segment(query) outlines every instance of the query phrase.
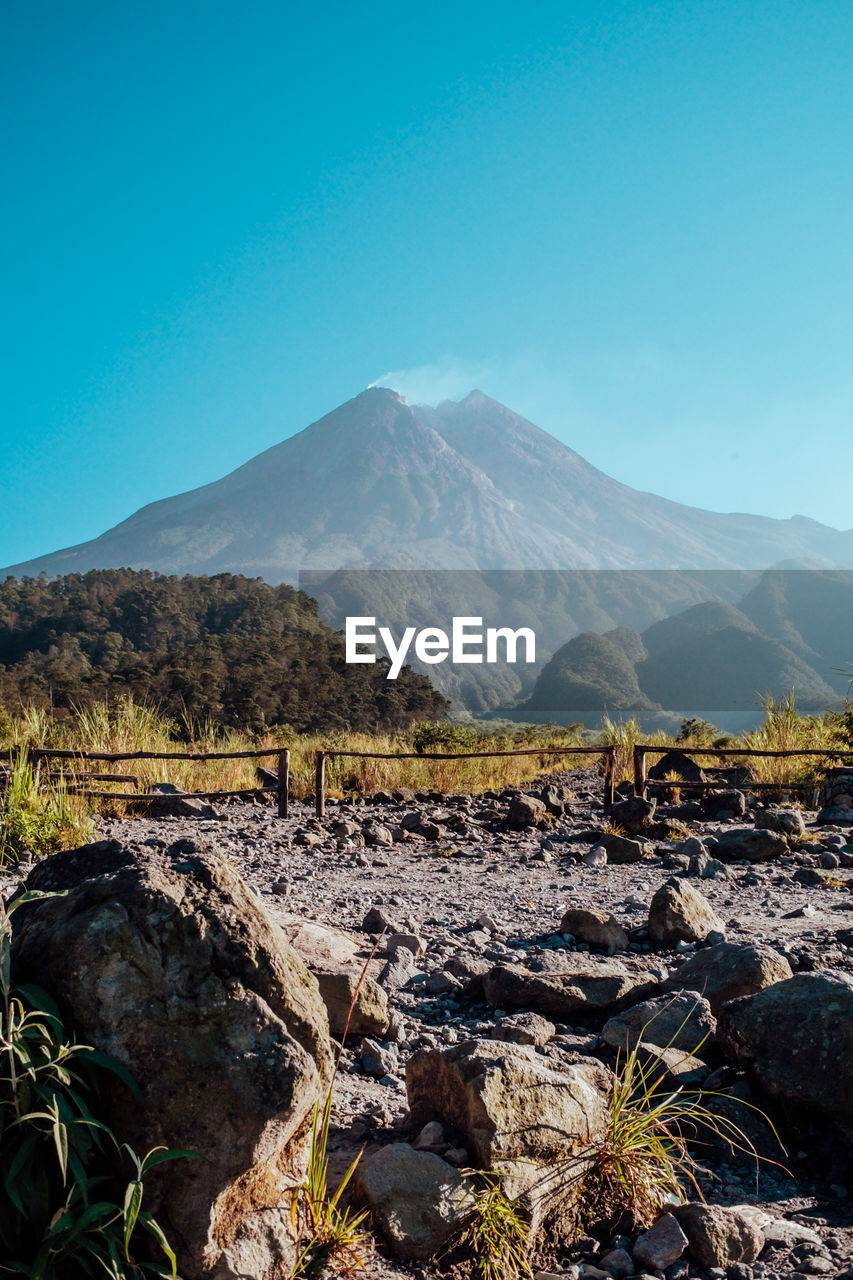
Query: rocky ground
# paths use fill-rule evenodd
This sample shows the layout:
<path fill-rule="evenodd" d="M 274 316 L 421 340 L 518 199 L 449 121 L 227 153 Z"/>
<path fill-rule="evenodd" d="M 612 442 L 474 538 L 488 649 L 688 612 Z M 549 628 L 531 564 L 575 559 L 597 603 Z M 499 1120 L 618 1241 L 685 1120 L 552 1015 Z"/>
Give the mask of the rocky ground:
<path fill-rule="evenodd" d="M 739 1207 L 725 1231 L 747 1241 L 703 1254 L 688 1220 L 668 1221 L 681 1246 L 655 1240 L 638 1245 L 627 1221 L 589 1222 L 586 1235 L 547 1263 L 559 1275 L 578 1278 L 666 1275 L 667 1280 L 765 1280 L 798 1275 L 853 1276 L 853 1166 L 844 1126 L 852 1125 L 853 824 L 818 823 L 816 813 L 770 809 L 744 791 L 684 805 L 619 804 L 605 822 L 600 779 L 592 769 L 545 778 L 529 792 L 478 796 L 405 793 L 329 803 L 324 820 L 315 819 L 311 803 L 293 802 L 288 820 L 263 805 L 235 804 L 189 816 L 101 820 L 101 836 L 168 847 L 181 840 L 213 842 L 258 894 L 313 970 L 326 975 L 325 995 L 336 1031 L 354 979 L 371 956 L 337 1081 L 332 1165 L 341 1170 L 362 1145 L 366 1168 L 381 1148 L 406 1143 L 439 1157 L 448 1171 L 475 1163 L 475 1154 L 452 1125 L 427 1129 L 410 1119 L 405 1067 L 418 1051 L 456 1047 L 473 1038 L 521 1046 L 545 1066 L 596 1060 L 613 1069 L 618 1047 L 641 1033 L 648 1057 L 674 1082 L 715 1088 L 766 1160 L 759 1161 L 719 1147 L 709 1152 L 703 1190 L 709 1205 Z M 810 980 L 783 1008 L 763 1010 L 758 1026 L 742 1026 L 725 1002 L 791 978 Z M 440 1274 L 437 1249 L 402 1262 L 381 1240 L 367 1272 L 387 1279 Z M 827 969 L 841 976 L 840 1026 L 825 1022 L 837 989 L 815 985 Z M 768 1110 L 785 1144 L 782 1152 L 767 1126 L 743 1102 Z M 657 998 L 658 1021 L 649 1025 L 644 1003 Z M 770 1065 L 774 1034 L 786 1047 Z"/>

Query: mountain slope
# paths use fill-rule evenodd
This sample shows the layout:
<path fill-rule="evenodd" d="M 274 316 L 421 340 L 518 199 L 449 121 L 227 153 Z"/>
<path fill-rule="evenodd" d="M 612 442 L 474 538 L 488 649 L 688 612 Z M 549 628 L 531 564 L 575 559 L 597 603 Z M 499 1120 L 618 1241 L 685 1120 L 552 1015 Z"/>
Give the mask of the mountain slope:
<path fill-rule="evenodd" d="M 529 698 L 504 712 L 514 718 L 570 720 L 589 712 L 662 710 L 686 714 L 711 711 L 724 719 L 734 713 L 757 713 L 761 697 L 768 690 L 777 697 L 793 690 L 802 709 L 816 711 L 838 704 L 848 684 L 841 659 L 853 627 L 853 574 L 787 570 L 764 572 L 737 606 L 717 599 L 697 604 L 654 623 L 639 635 L 623 628 L 607 634 L 580 634 L 557 650 L 540 672 Z M 750 575 L 730 575 L 746 582 Z M 656 575 L 637 575 L 643 582 Z"/>
<path fill-rule="evenodd" d="M 598 471 L 571 449 L 480 392 L 434 407 L 409 405 L 393 391 L 373 387 L 217 482 L 145 507 L 95 540 L 6 569 L 11 575 L 57 574 L 128 565 L 172 573 L 231 572 L 261 576 L 274 583 L 293 578 L 299 570 L 378 566 L 405 568 L 691 568 L 696 569 L 765 568 L 786 559 L 816 561 L 828 567 L 853 566 L 853 530 L 842 533 L 801 517 L 785 520 L 701 511 L 631 489 Z"/>

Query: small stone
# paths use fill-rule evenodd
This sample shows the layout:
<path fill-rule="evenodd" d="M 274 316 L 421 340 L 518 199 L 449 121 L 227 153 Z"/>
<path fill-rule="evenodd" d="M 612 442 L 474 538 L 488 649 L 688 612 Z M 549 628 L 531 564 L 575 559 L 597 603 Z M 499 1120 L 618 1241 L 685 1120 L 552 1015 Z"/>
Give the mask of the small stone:
<path fill-rule="evenodd" d="M 635 1265 L 630 1254 L 625 1249 L 618 1248 L 607 1251 L 600 1259 L 600 1265 L 603 1270 L 616 1280 L 624 1280 L 635 1273 Z"/>
<path fill-rule="evenodd" d="M 425 940 L 414 933 L 408 932 L 395 932 L 388 937 L 386 943 L 386 954 L 392 959 L 396 950 L 404 948 L 416 957 L 424 954 L 427 945 Z"/>
<path fill-rule="evenodd" d="M 366 1074 L 378 1079 L 396 1072 L 398 1065 L 397 1055 L 395 1051 L 385 1049 L 375 1041 L 366 1036 L 362 1041 L 361 1052 L 361 1064 Z"/>
<path fill-rule="evenodd" d="M 526 1011 L 502 1017 L 493 1029 L 492 1039 L 524 1045 L 543 1045 L 549 1042 L 555 1034 L 556 1030 L 555 1024 L 540 1015 Z"/>
<path fill-rule="evenodd" d="M 629 942 L 628 934 L 612 914 L 602 910 L 577 908 L 570 908 L 563 915 L 559 927 L 561 933 L 571 935 L 578 940 L 605 951 L 609 955 L 626 950 Z"/>
<path fill-rule="evenodd" d="M 423 1127 L 417 1137 L 413 1145 L 415 1150 L 421 1150 L 431 1148 L 443 1144 L 444 1140 L 444 1129 L 442 1124 L 438 1121 L 429 1121 Z"/>
<path fill-rule="evenodd" d="M 493 917 L 487 913 L 483 912 L 478 917 L 476 923 L 479 929 L 485 930 L 488 934 L 496 934 L 501 932 L 501 928 Z"/>
<path fill-rule="evenodd" d="M 632 1249 L 632 1255 L 635 1263 L 658 1270 L 664 1270 L 681 1257 L 688 1245 L 688 1238 L 676 1219 L 672 1214 L 667 1213 L 661 1216 L 648 1231 L 637 1238 Z"/>
<path fill-rule="evenodd" d="M 374 934 L 388 933 L 394 935 L 400 932 L 399 925 L 379 907 L 372 906 L 365 915 L 361 926 L 364 931 Z"/>

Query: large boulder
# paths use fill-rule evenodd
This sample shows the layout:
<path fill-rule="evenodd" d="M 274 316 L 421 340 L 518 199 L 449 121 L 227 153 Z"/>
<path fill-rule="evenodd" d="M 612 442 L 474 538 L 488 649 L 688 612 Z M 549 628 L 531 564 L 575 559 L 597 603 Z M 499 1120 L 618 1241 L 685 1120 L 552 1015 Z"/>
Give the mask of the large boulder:
<path fill-rule="evenodd" d="M 659 983 L 640 968 L 628 967 L 628 962 L 601 959 L 579 953 L 566 956 L 559 970 L 534 973 L 519 965 L 501 964 L 494 966 L 482 981 L 486 999 L 493 1007 L 507 1010 L 528 1009 L 560 1021 L 579 1013 L 613 1009 L 642 1000 L 657 993 Z"/>
<path fill-rule="evenodd" d="M 723 942 L 699 951 L 674 972 L 663 984 L 663 991 L 687 990 L 700 992 L 707 999 L 714 1014 L 718 1017 L 721 1007 L 729 1001 L 745 995 L 750 995 L 791 977 L 792 971 L 788 961 L 772 948 L 762 944 L 740 944 Z"/>
<path fill-rule="evenodd" d="M 713 850 L 715 857 L 727 862 L 743 860 L 753 863 L 767 862 L 789 854 L 790 850 L 786 837 L 779 832 L 756 828 L 733 828 L 720 833 Z"/>
<path fill-rule="evenodd" d="M 609 1070 L 593 1059 L 582 1059 L 570 1065 L 554 1065 L 532 1047 L 471 1039 L 443 1051 L 427 1049 L 416 1052 L 407 1063 L 406 1081 L 412 1127 L 417 1128 L 434 1119 L 461 1134 L 482 1168 L 501 1171 L 504 1188 L 511 1198 L 519 1199 L 536 1230 L 558 1207 L 564 1216 L 567 1205 L 577 1199 L 582 1175 L 589 1169 L 606 1132 L 613 1079 Z"/>
<path fill-rule="evenodd" d="M 702 895 L 686 881 L 672 878 L 655 893 L 650 904 L 648 928 L 649 937 L 654 944 L 666 947 L 674 947 L 678 942 L 693 943 L 705 941 L 710 933 L 725 934 L 725 924 Z"/>
<path fill-rule="evenodd" d="M 60 895 L 21 905 L 14 918 L 13 963 L 16 982 L 36 982 L 52 994 L 77 1038 L 117 1057 L 138 1081 L 140 1099 L 105 1073 L 101 1102 L 107 1122 L 141 1155 L 158 1144 L 197 1152 L 199 1158 L 168 1162 L 145 1181 L 149 1204 L 164 1225 L 188 1280 L 228 1280 L 246 1274 L 265 1280 L 287 1273 L 295 1253 L 286 1211 L 280 1208 L 303 1175 L 312 1110 L 330 1079 L 331 1063 L 326 1013 L 316 982 L 255 895 L 246 888 L 228 859 L 197 843 L 183 840 L 166 850 L 106 843 L 56 854 L 35 867 L 25 887 Z"/>
<path fill-rule="evenodd" d="M 842 971 L 824 970 L 799 974 L 755 994 L 730 1002 L 721 1012 L 717 1033 L 723 1050 L 738 1065 L 747 1070 L 771 1095 L 802 1107 L 812 1107 L 838 1120 L 848 1131 L 853 1132 L 853 976 Z"/>

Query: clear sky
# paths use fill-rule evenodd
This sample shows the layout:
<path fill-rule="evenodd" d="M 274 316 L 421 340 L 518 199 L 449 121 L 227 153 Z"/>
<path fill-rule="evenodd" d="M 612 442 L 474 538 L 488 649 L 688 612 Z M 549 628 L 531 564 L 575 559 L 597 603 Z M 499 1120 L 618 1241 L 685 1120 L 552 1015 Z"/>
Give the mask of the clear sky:
<path fill-rule="evenodd" d="M 429 5 L 339 2 L 46 0 L 1 6 L 3 303 L 0 445 L 0 565 L 96 536 L 143 504 L 215 479 L 379 379 L 418 399 L 461 396 L 475 385 L 539 423 L 617 479 L 696 505 L 785 516 L 801 512 L 842 528 L 853 527 L 853 324 L 853 9 L 848 0 L 656 3 L 436 0 Z"/>

